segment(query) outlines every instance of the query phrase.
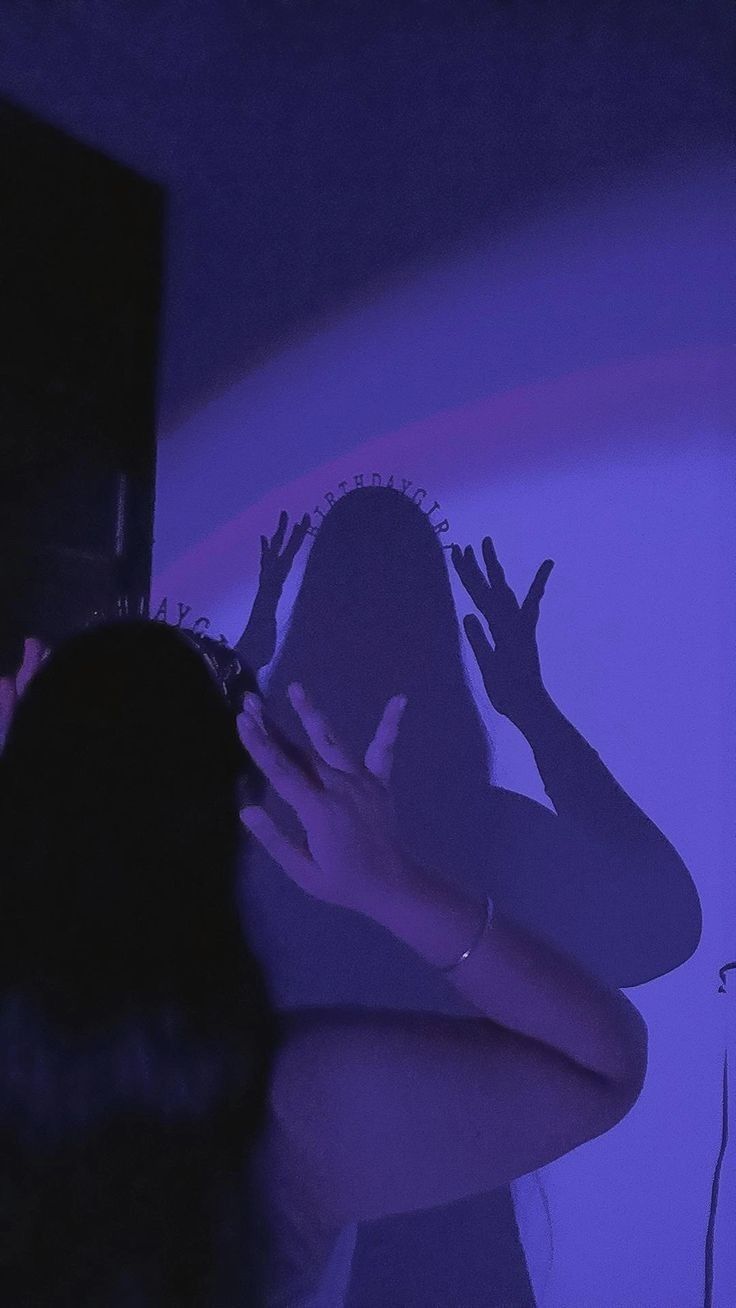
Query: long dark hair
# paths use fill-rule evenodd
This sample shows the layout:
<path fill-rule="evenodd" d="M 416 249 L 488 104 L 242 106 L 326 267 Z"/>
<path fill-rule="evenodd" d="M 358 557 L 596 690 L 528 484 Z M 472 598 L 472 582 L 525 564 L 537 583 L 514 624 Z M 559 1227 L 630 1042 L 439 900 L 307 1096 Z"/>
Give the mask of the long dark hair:
<path fill-rule="evenodd" d="M 64 643 L 42 667 L 18 705 L 0 764 L 0 1301 L 5 1305 L 136 1305 L 206 1306 L 257 1301 L 255 1217 L 248 1213 L 248 1153 L 265 1120 L 268 1084 L 277 1031 L 267 987 L 241 931 L 236 904 L 236 853 L 239 841 L 238 786 L 258 781 L 237 736 L 234 716 L 202 657 L 175 630 L 137 620 L 94 628 Z"/>

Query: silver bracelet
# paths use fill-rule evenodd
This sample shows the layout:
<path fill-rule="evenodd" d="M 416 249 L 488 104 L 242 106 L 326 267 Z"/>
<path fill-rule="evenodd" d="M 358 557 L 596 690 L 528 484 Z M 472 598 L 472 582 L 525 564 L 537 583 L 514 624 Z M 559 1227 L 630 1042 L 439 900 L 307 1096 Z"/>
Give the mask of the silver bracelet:
<path fill-rule="evenodd" d="M 491 922 L 493 916 L 494 904 L 490 894 L 486 901 L 486 916 L 483 925 L 477 938 L 455 963 L 451 964 L 440 969 L 444 974 L 452 971 L 462 964 L 478 946 Z"/>

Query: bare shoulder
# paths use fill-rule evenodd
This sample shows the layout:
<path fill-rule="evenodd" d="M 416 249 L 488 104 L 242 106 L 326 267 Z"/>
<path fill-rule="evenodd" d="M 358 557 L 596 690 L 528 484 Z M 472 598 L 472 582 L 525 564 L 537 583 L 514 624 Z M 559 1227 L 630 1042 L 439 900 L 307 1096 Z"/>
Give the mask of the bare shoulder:
<path fill-rule="evenodd" d="M 442 1205 L 495 1188 L 548 1163 L 613 1127 L 632 1105 L 611 1094 L 610 1086 L 548 1047 L 533 1043 L 483 1018 L 457 1018 L 433 1013 L 351 1008 L 298 1009 L 285 1016 L 285 1036 L 274 1066 L 270 1104 L 277 1134 L 319 1207 L 322 1220 L 335 1230 L 350 1223 Z"/>

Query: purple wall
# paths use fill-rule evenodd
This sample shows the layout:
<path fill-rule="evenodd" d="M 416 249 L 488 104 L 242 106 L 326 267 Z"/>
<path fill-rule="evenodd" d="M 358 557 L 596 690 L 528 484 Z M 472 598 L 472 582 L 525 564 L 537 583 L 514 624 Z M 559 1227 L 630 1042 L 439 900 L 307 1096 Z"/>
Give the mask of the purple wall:
<path fill-rule="evenodd" d="M 542 1308 L 689 1308 L 702 1301 L 703 1249 L 719 1130 L 722 1055 L 734 997 L 717 996 L 717 966 L 733 956 L 736 906 L 732 875 L 734 558 L 731 328 L 723 286 L 730 230 L 725 151 L 732 16 L 726 4 L 568 3 L 324 3 L 319 14 L 299 3 L 73 3 L 15 0 L 3 9 L 0 91 L 167 186 L 170 213 L 154 596 L 185 601 L 231 638 L 239 632 L 256 587 L 259 534 L 273 529 L 281 507 L 298 516 L 356 473 L 405 476 L 441 503 L 454 540 L 473 543 L 490 530 L 513 584 L 525 585 L 541 558 L 555 558 L 539 634 L 547 682 L 562 707 L 681 852 L 694 876 L 705 913 L 701 947 L 684 967 L 631 993 L 650 1026 L 648 1085 L 633 1113 L 613 1132 L 545 1170 L 556 1247 L 551 1277 L 546 1219 L 531 1177 L 515 1186 L 517 1214 Z M 496 780 L 541 799 L 528 748 L 483 702 L 477 676 L 467 665 L 495 747 Z M 724 1173 L 717 1239 L 715 1308 L 733 1308 L 736 1265 L 726 1234 L 736 1215 L 734 1146 Z M 279 615 L 285 623 L 299 578 L 295 570 Z"/>

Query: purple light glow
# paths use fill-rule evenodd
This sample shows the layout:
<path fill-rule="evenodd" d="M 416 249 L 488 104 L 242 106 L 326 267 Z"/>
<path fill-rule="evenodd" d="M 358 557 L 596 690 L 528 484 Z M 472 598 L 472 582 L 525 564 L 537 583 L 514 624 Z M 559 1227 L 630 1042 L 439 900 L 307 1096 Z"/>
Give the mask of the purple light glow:
<path fill-rule="evenodd" d="M 217 397 L 161 445 L 153 599 L 182 600 L 234 640 L 243 627 L 258 580 L 259 535 L 273 532 L 282 508 L 295 520 L 359 473 L 410 478 L 451 522 L 450 538 L 469 544 L 493 534 L 512 586 L 527 586 L 543 557 L 556 562 L 543 604 L 540 641 L 546 678 L 556 700 L 682 854 L 701 894 L 705 924 L 701 946 L 688 964 L 634 992 L 652 1035 L 652 1068 L 642 1100 L 620 1128 L 544 1170 L 556 1242 L 552 1276 L 548 1283 L 549 1233 L 532 1176 L 513 1186 L 517 1216 L 533 1283 L 545 1308 L 617 1307 L 655 1301 L 685 1308 L 701 1294 L 702 1240 L 713 1160 L 724 1029 L 711 980 L 732 946 L 736 908 L 730 878 L 730 833 L 734 823 L 732 650 L 736 628 L 732 566 L 736 543 L 729 487 L 732 483 L 733 364 L 720 290 L 725 231 L 715 207 L 701 200 L 719 193 L 720 181 L 694 174 L 690 179 L 657 177 L 623 203 L 617 196 L 517 241 L 495 265 L 493 252 L 435 270 L 415 286 L 366 305 Z M 517 732 L 488 708 L 472 659 L 466 660 L 470 681 L 494 741 L 497 783 L 546 802 L 529 749 Z M 305 550 L 285 588 L 279 618 L 282 629 L 299 583 Z M 471 607 L 454 585 L 460 614 Z M 642 1169 L 641 1159 L 656 1155 L 658 1167 Z"/>

